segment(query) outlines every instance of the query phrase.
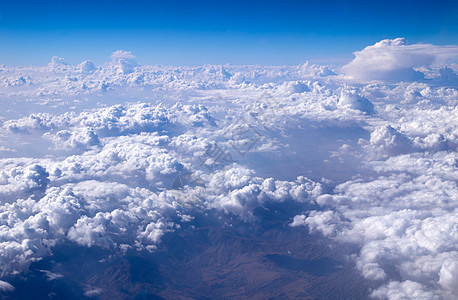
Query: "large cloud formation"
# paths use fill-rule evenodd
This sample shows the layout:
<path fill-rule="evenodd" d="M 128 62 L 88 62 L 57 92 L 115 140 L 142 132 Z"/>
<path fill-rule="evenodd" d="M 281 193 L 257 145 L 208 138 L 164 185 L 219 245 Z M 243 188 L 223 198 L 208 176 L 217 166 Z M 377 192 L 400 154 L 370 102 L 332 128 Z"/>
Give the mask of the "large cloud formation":
<path fill-rule="evenodd" d="M 317 203 L 327 208 L 323 211 L 312 211 L 306 216 L 297 216 L 292 225 L 306 225 L 313 231 L 317 231 L 346 243 L 354 243 L 360 246 L 357 258 L 357 266 L 365 278 L 388 283 L 372 292 L 374 296 L 385 297 L 383 290 L 395 288 L 407 296 L 412 284 L 420 285 L 425 290 L 424 299 L 428 298 L 432 295 L 448 298 L 456 294 L 456 263 L 458 256 L 458 224 L 457 211 L 458 189 L 456 185 L 456 153 L 439 152 L 432 156 L 421 154 L 396 156 L 382 162 L 374 162 L 369 164 L 379 176 L 371 180 L 359 179 L 346 182 L 337 186 L 333 194 L 318 196 Z"/>
<path fill-rule="evenodd" d="M 133 248 L 154 250 L 164 234 L 179 228 L 181 222 L 187 222 L 192 211 L 215 209 L 236 215 L 245 221 L 253 218 L 252 210 L 266 201 L 307 201 L 308 197 L 321 193 L 320 184 L 301 176 L 293 183 L 253 177 L 253 172 L 236 164 L 219 169 L 209 174 L 204 172 L 198 159 L 189 153 L 189 149 L 204 153 L 212 143 L 204 138 L 198 140 L 187 133 L 179 134 L 182 129 L 200 128 L 204 123 L 212 129 L 213 121 L 203 106 L 175 105 L 168 109 L 161 105 L 140 104 L 120 105 L 83 112 L 78 115 L 63 115 L 50 117 L 44 130 L 39 122 L 29 122 L 29 117 L 5 122 L 3 129 L 21 134 L 35 130 L 43 130 L 43 138 L 52 140 L 56 149 L 77 153 L 61 159 L 24 159 L 18 162 L 8 158 L 2 161 L 2 183 L 0 191 L 2 198 L 1 215 L 2 225 L 0 251 L 2 255 L 1 274 L 23 271 L 31 262 L 51 253 L 51 248 L 66 239 L 87 247 L 96 246 L 121 251 Z M 171 190 L 174 179 L 184 170 L 204 179 L 205 186 L 188 186 L 183 190 Z"/>
<path fill-rule="evenodd" d="M 428 44 L 418 44 L 408 45 L 404 38 L 391 39 L 383 40 L 354 53 L 356 58 L 341 69 L 353 78 L 359 80 L 409 81 L 413 81 L 425 78 L 424 74 L 415 69 L 421 67 L 428 67 L 434 64 L 444 64 L 448 59 L 458 57 L 458 46 L 439 46 Z"/>
<path fill-rule="evenodd" d="M 295 227 L 305 226 L 312 232 L 326 237 L 331 245 L 351 245 L 343 248 L 358 271 L 374 288 L 368 292 L 372 297 L 394 299 L 452 299 L 458 295 L 458 190 L 456 185 L 458 92 L 453 80 L 455 66 L 434 66 L 456 54 L 456 46 L 407 45 L 404 39 L 382 41 L 357 53 L 354 61 L 342 68 L 309 65 L 276 67 L 244 66 L 168 67 L 138 65 L 132 52 L 115 51 L 110 62 L 100 67 L 88 61 L 76 66 L 69 65 L 62 58 L 54 57 L 48 67 L 0 68 L 0 104 L 6 108 L 0 115 L 0 280 L 0 293 L 14 293 L 15 287 L 6 281 L 18 274 L 25 274 L 31 264 L 52 255 L 59 246 L 67 243 L 102 249 L 121 256 L 130 251 L 154 252 L 165 238 L 193 225 L 197 215 L 228 216 L 240 223 L 258 222 L 260 208 L 279 207 L 297 203 L 309 208 L 302 213 L 290 213 L 286 234 Z M 103 293 L 95 287 L 94 295 Z M 379 82 L 364 83 L 373 78 Z"/>

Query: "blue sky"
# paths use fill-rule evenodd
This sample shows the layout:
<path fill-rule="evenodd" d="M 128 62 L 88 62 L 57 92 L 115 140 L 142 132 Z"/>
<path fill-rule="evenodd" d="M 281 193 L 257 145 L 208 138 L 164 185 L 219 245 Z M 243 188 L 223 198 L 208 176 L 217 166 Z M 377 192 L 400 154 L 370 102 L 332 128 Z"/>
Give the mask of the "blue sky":
<path fill-rule="evenodd" d="M 180 65 L 220 64 L 226 63 L 275 65 L 303 63 L 307 60 L 318 63 L 344 63 L 352 59 L 352 52 L 385 38 L 406 37 L 410 43 L 424 42 L 438 44 L 458 44 L 458 1 L 289 1 L 155 1 L 29 1 L 0 1 L 0 64 L 13 65 L 46 64 L 53 55 L 61 56 L 71 63 L 76 64 L 88 58 L 98 64 L 108 60 L 111 52 L 120 49 L 133 51 L 140 63 L 149 64 Z"/>

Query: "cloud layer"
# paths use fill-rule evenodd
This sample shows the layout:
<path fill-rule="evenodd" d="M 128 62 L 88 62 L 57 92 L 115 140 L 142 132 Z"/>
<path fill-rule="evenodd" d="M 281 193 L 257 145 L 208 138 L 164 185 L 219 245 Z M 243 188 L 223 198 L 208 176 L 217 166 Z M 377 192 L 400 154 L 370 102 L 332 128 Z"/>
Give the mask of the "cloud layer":
<path fill-rule="evenodd" d="M 0 68 L 0 103 L 5 109 L 0 116 L 0 280 L 0 292 L 15 292 L 7 279 L 26 272 L 31 264 L 53 255 L 55 248 L 67 243 L 102 249 L 121 256 L 130 251 L 154 252 L 167 236 L 193 226 L 197 215 L 234 218 L 238 224 L 260 222 L 259 208 L 268 210 L 297 203 L 309 208 L 300 214 L 289 212 L 286 231 L 305 226 L 312 232 L 327 238 L 331 247 L 342 246 L 360 274 L 374 287 L 368 294 L 376 298 L 451 299 L 457 296 L 458 264 L 458 191 L 456 183 L 458 129 L 456 125 L 458 93 L 454 78 L 456 65 L 434 66 L 457 54 L 456 46 L 408 45 L 404 39 L 382 41 L 357 53 L 355 60 L 342 68 L 310 65 L 275 67 L 247 66 L 157 67 L 139 65 L 129 51 L 116 51 L 108 64 L 99 67 L 88 61 L 74 67 L 56 56 L 47 67 Z"/>

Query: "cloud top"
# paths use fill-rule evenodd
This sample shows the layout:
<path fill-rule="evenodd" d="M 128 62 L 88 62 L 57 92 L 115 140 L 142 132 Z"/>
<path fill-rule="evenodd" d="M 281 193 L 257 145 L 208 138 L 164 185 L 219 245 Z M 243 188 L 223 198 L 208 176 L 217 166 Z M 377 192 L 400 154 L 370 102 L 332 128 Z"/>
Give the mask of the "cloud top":
<path fill-rule="evenodd" d="M 414 68 L 427 67 L 436 64 L 444 64 L 448 59 L 458 57 L 458 46 L 442 46 L 427 44 L 416 44 L 408 45 L 407 41 L 403 38 L 391 39 L 383 40 L 371 46 L 369 46 L 360 51 L 355 52 L 355 59 L 341 68 L 346 75 L 358 80 L 373 80 L 396 81 L 414 81 L 424 78 L 423 74 Z"/>

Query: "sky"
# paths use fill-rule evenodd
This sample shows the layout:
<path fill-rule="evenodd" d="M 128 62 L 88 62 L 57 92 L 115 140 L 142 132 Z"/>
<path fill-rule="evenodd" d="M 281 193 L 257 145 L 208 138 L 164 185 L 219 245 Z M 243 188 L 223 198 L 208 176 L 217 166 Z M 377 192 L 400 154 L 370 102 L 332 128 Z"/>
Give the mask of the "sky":
<path fill-rule="evenodd" d="M 88 59 L 100 65 L 108 60 L 111 53 L 119 49 L 131 51 L 142 64 L 179 65 L 230 64 L 292 65 L 306 62 L 345 64 L 353 58 L 352 53 L 385 38 L 405 37 L 410 43 L 429 43 L 441 45 L 458 44 L 458 1 L 302 1 L 209 1 L 205 0 L 191 1 L 56 1 L 19 1 L 0 1 L 0 64 L 11 65 L 46 65 L 52 56 L 61 56 L 74 65 Z"/>
<path fill-rule="evenodd" d="M 61 299 L 192 298 L 303 298 L 400 299 L 458 299 L 458 183 L 456 179 L 458 156 L 458 64 L 449 64 L 451 59 L 458 59 L 457 1 L 308 1 L 215 1 L 120 2 L 0 0 L 0 298 L 17 299 Z M 49 67 L 26 67 L 30 64 L 46 66 L 53 56 L 65 57 L 70 66 L 57 57 Z M 218 64 L 192 68 L 166 66 Z"/>

